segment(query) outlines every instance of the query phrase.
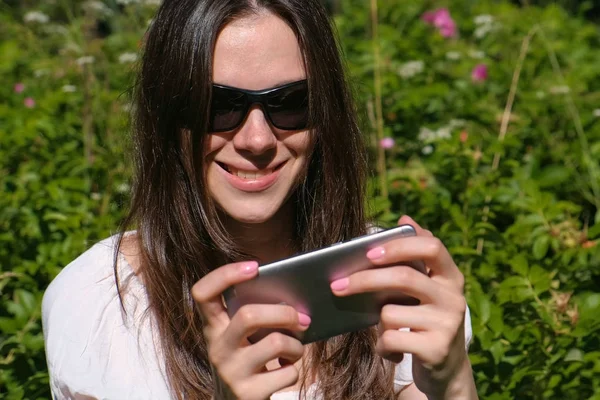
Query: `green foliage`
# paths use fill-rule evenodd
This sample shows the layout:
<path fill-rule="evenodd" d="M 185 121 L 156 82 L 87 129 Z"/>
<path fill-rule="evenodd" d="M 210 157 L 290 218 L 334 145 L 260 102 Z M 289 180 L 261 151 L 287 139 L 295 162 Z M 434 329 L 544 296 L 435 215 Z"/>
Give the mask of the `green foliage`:
<path fill-rule="evenodd" d="M 406 213 L 441 237 L 467 278 L 467 297 L 473 318 L 474 338 L 470 352 L 480 397 L 494 399 L 531 398 L 539 399 L 558 398 L 579 399 L 600 398 L 600 333 L 598 284 L 600 280 L 600 198 L 599 183 L 600 119 L 598 113 L 598 71 L 600 35 L 595 27 L 568 15 L 558 7 L 522 8 L 499 2 L 448 1 L 459 31 L 456 38 L 446 38 L 420 18 L 428 10 L 425 3 L 397 1 L 379 2 L 379 25 L 384 133 L 395 140 L 395 147 L 386 150 L 389 199 L 379 197 L 372 206 L 378 217 L 392 226 L 401 215 Z M 361 103 L 360 110 L 374 109 L 373 70 L 375 66 L 371 39 L 363 32 L 370 19 L 367 1 L 346 1 L 345 13 L 336 19 Z M 532 37 L 520 71 L 515 101 L 510 113 L 504 113 L 523 42 L 529 33 Z M 471 73 L 478 64 L 486 64 L 489 74 L 484 81 L 473 81 Z M 366 112 L 365 131 L 374 131 L 376 115 Z M 502 139 L 501 118 L 510 117 L 506 135 Z M 372 188 L 374 195 L 380 194 L 374 177 Z"/>
<path fill-rule="evenodd" d="M 0 89 L 0 262 L 0 397 L 10 399 L 46 399 L 50 397 L 43 343 L 40 308 L 43 291 L 61 269 L 92 244 L 115 231 L 121 218 L 128 196 L 129 167 L 124 156 L 127 133 L 127 97 L 122 95 L 132 83 L 131 64 L 119 63 L 118 55 L 125 52 L 135 52 L 152 10 L 146 7 L 147 18 L 143 19 L 131 9 L 123 14 L 107 7 L 111 22 L 119 33 L 102 39 L 95 27 L 96 21 L 104 16 L 61 1 L 61 6 L 46 5 L 43 11 L 50 17 L 50 22 L 25 21 L 27 16 L 10 9 L 3 9 L 0 18 L 0 70 L 4 84 Z M 18 83 L 23 83 L 23 90 L 13 87 Z"/>
<path fill-rule="evenodd" d="M 597 28 L 555 6 L 520 8 L 508 2 L 456 0 L 447 4 L 459 30 L 457 38 L 445 38 L 421 19 L 431 2 L 394 0 L 379 1 L 380 66 L 376 66 L 371 38 L 369 1 L 344 0 L 336 20 L 368 135 L 376 130 L 373 69 L 381 70 L 384 133 L 396 143 L 384 153 L 389 196 L 384 198 L 375 176 L 371 185 L 373 215 L 385 224 L 393 225 L 402 214 L 408 214 L 443 240 L 466 277 L 466 292 L 473 319 L 474 337 L 470 352 L 480 396 L 487 399 L 533 398 L 600 399 L 600 245 L 600 109 L 599 35 Z M 127 204 L 130 167 L 126 156 L 128 89 L 132 83 L 132 60 L 154 8 L 144 2 L 67 2 L 41 3 L 37 9 L 48 15 L 49 22 L 25 21 L 30 8 L 0 5 L 0 49 L 0 70 L 5 84 L 0 93 L 0 397 L 36 399 L 49 398 L 40 315 L 42 292 L 59 270 L 96 241 L 114 232 Z M 524 38 L 531 33 L 531 40 L 520 71 L 514 104 L 509 114 L 505 110 Z M 490 76 L 476 83 L 470 75 L 477 64 L 486 64 Z M 501 135 L 501 119 L 508 118 L 507 135 Z M 23 93 L 14 92 L 18 81 L 24 84 Z M 377 140 L 371 139 L 374 159 Z"/>

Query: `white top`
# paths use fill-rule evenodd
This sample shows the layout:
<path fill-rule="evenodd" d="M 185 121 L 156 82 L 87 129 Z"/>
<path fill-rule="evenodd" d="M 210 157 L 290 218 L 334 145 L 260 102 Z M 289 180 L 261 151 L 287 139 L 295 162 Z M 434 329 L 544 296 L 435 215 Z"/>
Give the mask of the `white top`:
<path fill-rule="evenodd" d="M 42 318 L 51 390 L 54 399 L 76 399 L 161 400 L 170 398 L 159 342 L 153 334 L 155 327 L 151 314 L 143 312 L 147 309 L 148 299 L 141 281 L 120 253 L 118 267 L 121 282 L 127 282 L 128 292 L 123 297 L 128 316 L 123 315 L 115 284 L 113 265 L 113 257 L 117 235 L 96 244 L 63 269 L 50 285 L 44 295 L 42 307 Z M 394 382 L 397 391 L 412 382 L 411 354 L 406 354 L 402 362 L 397 365 Z M 271 400 L 297 400 L 298 392 L 285 392 L 272 395 Z M 470 316 L 467 308 L 465 323 L 466 343 L 470 342 L 472 334 Z M 317 400 L 314 385 L 309 388 L 307 398 Z"/>

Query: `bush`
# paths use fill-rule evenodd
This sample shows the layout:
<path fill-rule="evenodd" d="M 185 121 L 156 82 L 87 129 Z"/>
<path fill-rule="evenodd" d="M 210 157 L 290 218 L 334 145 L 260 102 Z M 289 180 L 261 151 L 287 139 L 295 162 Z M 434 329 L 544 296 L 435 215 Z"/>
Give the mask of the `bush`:
<path fill-rule="evenodd" d="M 536 398 L 600 398 L 599 292 L 600 180 L 600 111 L 598 107 L 598 47 L 600 36 L 596 28 L 568 15 L 558 7 L 520 9 L 507 3 L 452 1 L 451 15 L 429 10 L 420 2 L 380 2 L 379 23 L 380 63 L 383 111 L 385 171 L 388 196 L 380 189 L 374 208 L 379 218 L 392 224 L 405 212 L 428 227 L 444 241 L 467 279 L 467 297 L 472 313 L 475 339 L 470 352 L 480 396 L 487 399 Z M 364 27 L 369 25 L 369 14 L 363 1 L 349 1 L 337 22 L 364 110 L 378 109 L 372 77 L 376 65 L 370 39 L 364 35 Z M 376 132 L 377 114 L 367 111 L 367 131 Z M 515 102 L 510 104 L 512 84 Z"/>
<path fill-rule="evenodd" d="M 598 29 L 556 6 L 520 8 L 509 2 L 456 0 L 447 14 L 433 14 L 429 2 L 379 1 L 378 27 L 380 58 L 375 59 L 368 1 L 345 0 L 336 19 L 372 149 L 374 172 L 371 185 L 373 215 L 384 224 L 393 225 L 401 214 L 409 214 L 444 240 L 467 279 L 467 297 L 473 318 L 474 338 L 470 353 L 480 397 L 492 399 L 536 398 L 600 399 L 600 293 L 600 245 L 600 119 Z M 138 47 L 154 8 L 151 3 L 105 1 L 43 3 L 37 8 L 13 5 L 0 11 L 0 47 L 0 71 L 6 84 L 0 90 L 0 343 L 0 394 L 9 399 L 50 398 L 40 320 L 42 292 L 59 270 L 93 243 L 114 232 L 128 201 L 130 166 L 126 157 L 128 94 Z M 381 116 L 373 78 L 376 68 L 381 74 Z"/>

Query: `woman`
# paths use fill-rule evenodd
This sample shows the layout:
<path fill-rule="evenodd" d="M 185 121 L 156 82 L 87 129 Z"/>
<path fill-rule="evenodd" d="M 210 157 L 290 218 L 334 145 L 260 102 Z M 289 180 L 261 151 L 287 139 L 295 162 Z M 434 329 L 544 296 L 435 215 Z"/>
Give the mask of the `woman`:
<path fill-rule="evenodd" d="M 220 297 L 225 288 L 256 276 L 258 265 L 365 234 L 368 226 L 364 213 L 365 153 L 334 37 L 325 12 L 317 0 L 165 0 L 149 30 L 137 86 L 134 131 L 136 174 L 132 205 L 125 227 L 135 224 L 138 230 L 101 242 L 64 269 L 48 289 L 43 304 L 45 336 L 52 390 L 56 398 L 224 399 L 311 398 L 317 399 L 477 398 L 464 343 L 471 330 L 463 294 L 463 278 L 442 243 L 406 216 L 398 222 L 416 225 L 419 236 L 395 241 L 368 253 L 374 265 L 393 265 L 358 273 L 330 284 L 338 297 L 366 291 L 397 290 L 421 299 L 420 306 L 385 305 L 379 326 L 303 347 L 295 338 L 275 333 L 252 345 L 245 338 L 261 326 L 304 331 L 311 319 L 286 305 L 248 305 L 229 319 Z M 401 260 L 424 260 L 430 272 L 429 277 L 397 264 Z"/>

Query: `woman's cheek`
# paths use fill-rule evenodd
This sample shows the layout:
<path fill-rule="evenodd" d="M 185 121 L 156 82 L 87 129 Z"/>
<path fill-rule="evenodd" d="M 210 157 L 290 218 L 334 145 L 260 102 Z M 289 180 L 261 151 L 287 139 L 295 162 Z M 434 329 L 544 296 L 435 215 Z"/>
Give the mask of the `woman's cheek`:
<path fill-rule="evenodd" d="M 225 146 L 227 142 L 227 139 L 217 134 L 208 134 L 204 140 L 203 151 L 203 157 L 205 158 Z"/>

